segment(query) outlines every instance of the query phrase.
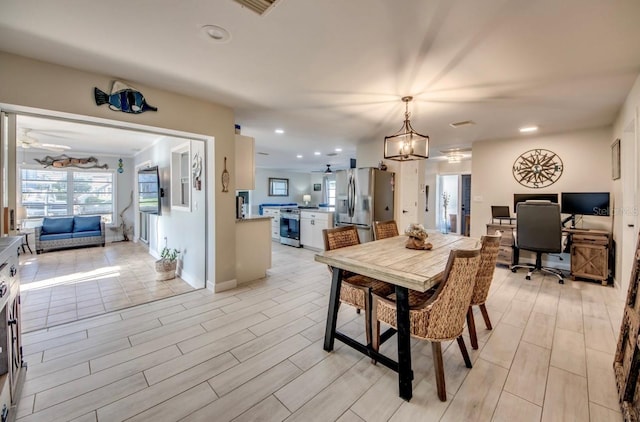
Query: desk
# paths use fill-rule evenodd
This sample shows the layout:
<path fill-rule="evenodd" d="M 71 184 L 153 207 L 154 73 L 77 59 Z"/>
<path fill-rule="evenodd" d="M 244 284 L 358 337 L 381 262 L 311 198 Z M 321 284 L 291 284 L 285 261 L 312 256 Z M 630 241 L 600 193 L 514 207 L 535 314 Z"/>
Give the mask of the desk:
<path fill-rule="evenodd" d="M 325 334 L 324 347 L 325 351 L 333 351 L 335 338 L 364 354 L 369 356 L 398 373 L 400 397 L 409 401 L 412 396 L 412 378 L 409 323 L 408 289 L 424 292 L 436 284 L 444 271 L 451 249 L 474 249 L 480 246 L 478 239 L 429 231 L 428 242 L 432 243 L 433 249 L 429 251 L 415 250 L 405 248 L 406 236 L 399 236 L 324 252 L 316 255 L 314 260 L 330 265 L 333 271 Z M 364 345 L 336 330 L 336 326 L 342 269 L 394 284 L 396 292 L 398 360 L 397 362 L 373 350 L 371 345 Z"/>

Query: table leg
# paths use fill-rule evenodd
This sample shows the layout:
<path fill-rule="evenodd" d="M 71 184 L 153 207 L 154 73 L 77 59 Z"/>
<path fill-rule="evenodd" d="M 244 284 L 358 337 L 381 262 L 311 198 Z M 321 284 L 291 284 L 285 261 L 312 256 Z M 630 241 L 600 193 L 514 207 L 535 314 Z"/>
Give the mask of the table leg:
<path fill-rule="evenodd" d="M 400 397 L 408 401 L 412 398 L 412 383 L 413 375 L 411 365 L 410 333 L 408 290 L 407 287 L 395 286 L 396 298 L 397 322 L 398 358 L 399 393 Z"/>
<path fill-rule="evenodd" d="M 336 331 L 337 317 L 339 306 L 340 293 L 342 278 L 341 276 L 342 272 L 339 268 L 333 268 L 333 272 L 332 279 L 326 324 L 324 346 L 324 350 L 329 351 L 333 350 Z"/>

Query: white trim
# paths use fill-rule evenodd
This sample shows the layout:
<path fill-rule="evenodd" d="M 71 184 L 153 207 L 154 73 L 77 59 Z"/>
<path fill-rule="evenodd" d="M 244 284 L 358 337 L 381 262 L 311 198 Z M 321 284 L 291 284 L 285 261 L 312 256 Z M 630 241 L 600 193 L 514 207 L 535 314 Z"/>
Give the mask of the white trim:
<path fill-rule="evenodd" d="M 237 286 L 237 279 L 233 279 L 227 281 L 215 283 L 212 287 L 214 292 L 220 292 L 236 288 Z M 207 282 L 208 286 L 210 286 L 214 283 L 208 283 Z"/>

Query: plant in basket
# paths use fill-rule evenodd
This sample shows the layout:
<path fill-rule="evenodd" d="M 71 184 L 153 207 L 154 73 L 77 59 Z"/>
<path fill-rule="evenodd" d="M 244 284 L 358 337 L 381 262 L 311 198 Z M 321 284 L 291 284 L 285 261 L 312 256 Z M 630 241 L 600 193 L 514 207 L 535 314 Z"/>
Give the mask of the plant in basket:
<path fill-rule="evenodd" d="M 165 246 L 160 253 L 161 259 L 155 262 L 155 267 L 157 274 L 156 280 L 167 280 L 175 278 L 176 274 L 175 273 L 177 265 L 177 259 L 180 252 L 178 249 L 171 249 Z"/>
<path fill-rule="evenodd" d="M 426 242 L 428 235 L 423 225 L 421 224 L 412 223 L 405 231 L 405 233 L 408 237 L 406 244 L 405 243 L 406 248 L 415 249 L 427 250 L 432 248 L 432 244 Z"/>

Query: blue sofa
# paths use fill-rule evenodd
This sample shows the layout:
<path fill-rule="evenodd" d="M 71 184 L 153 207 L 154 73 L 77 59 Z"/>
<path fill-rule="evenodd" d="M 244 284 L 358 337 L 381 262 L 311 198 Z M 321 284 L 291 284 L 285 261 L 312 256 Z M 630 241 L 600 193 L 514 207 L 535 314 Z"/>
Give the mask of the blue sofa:
<path fill-rule="evenodd" d="M 34 236 L 36 253 L 39 254 L 47 250 L 75 247 L 100 245 L 105 247 L 105 225 L 100 216 L 73 216 L 75 217 L 44 218 L 42 225 L 35 227 Z"/>

